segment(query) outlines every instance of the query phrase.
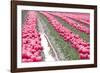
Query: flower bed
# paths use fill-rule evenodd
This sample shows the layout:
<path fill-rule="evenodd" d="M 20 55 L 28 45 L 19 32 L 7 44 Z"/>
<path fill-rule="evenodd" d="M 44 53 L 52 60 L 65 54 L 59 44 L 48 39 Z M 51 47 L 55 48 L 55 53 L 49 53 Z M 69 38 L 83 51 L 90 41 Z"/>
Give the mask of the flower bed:
<path fill-rule="evenodd" d="M 62 36 L 64 40 L 71 43 L 72 47 L 73 47 L 79 52 L 80 58 L 81 59 L 89 59 L 90 57 L 90 50 L 89 52 L 90 48 L 90 44 L 82 39 L 81 37 L 80 39 L 80 36 L 75 34 L 70 31 L 72 30 L 68 30 L 70 29 L 64 27 L 62 24 L 57 21 L 55 17 L 50 14 L 46 12 L 39 12 L 46 16 L 48 20 L 56 31 L 61 35 L 59 36 Z"/>
<path fill-rule="evenodd" d="M 69 13 L 69 15 L 65 13 L 54 13 L 48 12 L 51 14 L 59 17 L 66 21 L 67 23 L 78 30 L 82 31 L 80 32 L 85 32 L 86 34 L 90 34 L 90 29 L 88 28 L 84 25 L 80 23 L 78 23 L 75 21 L 69 18 L 70 17 L 72 17 L 76 19 L 77 19 L 75 15 L 73 16 L 71 16 Z M 68 17 L 67 18 L 67 16 L 68 16 Z"/>
<path fill-rule="evenodd" d="M 41 45 L 41 40 L 40 35 L 36 28 L 37 24 L 37 21 L 36 12 L 32 11 L 28 11 L 27 16 L 26 14 L 24 25 L 23 23 L 22 34 L 22 62 L 39 62 L 43 60 L 42 55 L 41 57 L 41 53 L 43 49 Z"/>

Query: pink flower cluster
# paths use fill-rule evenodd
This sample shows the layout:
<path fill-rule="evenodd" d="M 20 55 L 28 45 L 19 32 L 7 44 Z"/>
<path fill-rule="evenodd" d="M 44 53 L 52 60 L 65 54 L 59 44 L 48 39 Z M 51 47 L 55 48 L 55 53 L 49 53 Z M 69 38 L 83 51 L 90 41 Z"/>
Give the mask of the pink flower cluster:
<path fill-rule="evenodd" d="M 64 20 L 70 25 L 75 28 L 81 31 L 81 32 L 85 32 L 86 34 L 90 34 L 90 29 L 85 26 L 85 25 L 78 23 L 75 21 L 67 17 L 65 13 L 53 13 L 49 12 L 50 14 L 55 15 L 62 18 Z M 69 17 L 70 17 L 70 16 L 69 15 Z"/>
<path fill-rule="evenodd" d="M 84 40 L 80 38 L 80 36 L 73 33 L 72 32 L 72 31 L 67 28 L 64 27 L 61 23 L 57 21 L 55 17 L 47 12 L 39 12 L 46 16 L 48 20 L 56 31 L 60 34 L 59 35 L 63 37 L 66 42 L 70 42 L 73 48 L 74 48 L 79 52 L 80 58 L 81 59 L 89 59 L 90 57 L 90 50 L 89 52 L 90 48 L 90 44 L 89 43 L 84 41 Z"/>
<path fill-rule="evenodd" d="M 23 47 L 22 52 L 22 62 L 38 62 L 43 60 L 41 54 L 41 53 L 43 49 L 41 45 L 41 40 L 39 32 L 36 30 L 36 26 L 37 22 L 36 13 L 33 11 L 29 11 L 26 16 L 25 23 L 24 21 L 22 32 L 22 49 Z"/>

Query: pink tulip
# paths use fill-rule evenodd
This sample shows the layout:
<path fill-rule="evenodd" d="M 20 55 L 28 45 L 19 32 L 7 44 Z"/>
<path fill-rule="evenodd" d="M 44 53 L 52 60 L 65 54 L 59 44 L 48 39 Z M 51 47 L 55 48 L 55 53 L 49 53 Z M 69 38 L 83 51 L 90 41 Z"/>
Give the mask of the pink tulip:
<path fill-rule="evenodd" d="M 37 62 L 38 61 L 42 61 L 42 57 L 41 56 L 37 56 L 39 57 L 36 57 Z"/>
<path fill-rule="evenodd" d="M 80 53 L 80 59 L 89 59 L 87 58 L 88 54 L 84 54 Z"/>

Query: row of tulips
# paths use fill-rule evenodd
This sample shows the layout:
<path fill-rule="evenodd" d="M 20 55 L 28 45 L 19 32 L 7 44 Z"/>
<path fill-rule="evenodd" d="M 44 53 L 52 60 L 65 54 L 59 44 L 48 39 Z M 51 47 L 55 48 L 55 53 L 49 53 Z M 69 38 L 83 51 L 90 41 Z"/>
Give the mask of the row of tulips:
<path fill-rule="evenodd" d="M 42 14 L 45 16 L 46 16 L 46 17 L 50 23 L 53 28 L 58 32 L 61 37 L 63 37 L 63 38 L 66 42 L 70 42 L 73 48 L 74 48 L 79 52 L 80 58 L 81 59 L 89 59 L 90 57 L 89 58 L 90 54 L 90 50 L 89 52 L 90 48 L 90 44 L 82 39 L 81 40 L 80 36 L 73 33 L 72 32 L 72 31 L 67 28 L 64 27 L 61 23 L 57 21 L 55 17 L 47 12 L 39 12 Z"/>
<path fill-rule="evenodd" d="M 41 45 L 41 40 L 40 35 L 36 28 L 37 20 L 36 16 L 36 12 L 30 11 L 29 11 L 26 16 L 25 19 L 26 17 L 24 24 L 23 23 L 22 36 L 22 49 L 23 47 L 22 52 L 22 62 L 38 62 L 43 60 L 42 55 L 41 57 L 41 53 L 43 49 Z"/>
<path fill-rule="evenodd" d="M 67 16 L 76 20 L 84 23 L 88 25 L 90 25 L 90 15 L 89 14 L 79 13 L 73 13 L 69 12 L 71 13 L 67 12 L 65 13 L 61 13 L 66 16 Z"/>
<path fill-rule="evenodd" d="M 86 25 L 90 25 L 90 15 L 88 14 L 77 14 L 77 15 L 73 13 L 66 13 L 65 15 L 69 17 L 74 18 L 74 19 L 82 22 L 88 24 Z"/>
<path fill-rule="evenodd" d="M 90 29 L 84 25 L 80 23 L 78 23 L 75 21 L 66 16 L 65 13 L 54 13 L 48 12 L 51 14 L 59 17 L 66 21 L 67 23 L 78 30 L 81 30 L 79 31 L 83 32 L 87 34 L 90 34 Z"/>

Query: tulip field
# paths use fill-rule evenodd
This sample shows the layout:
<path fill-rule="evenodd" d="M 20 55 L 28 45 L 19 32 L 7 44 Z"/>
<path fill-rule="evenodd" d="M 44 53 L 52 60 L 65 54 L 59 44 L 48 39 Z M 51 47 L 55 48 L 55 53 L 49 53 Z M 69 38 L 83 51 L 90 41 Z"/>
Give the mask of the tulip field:
<path fill-rule="evenodd" d="M 78 60 L 85 60 L 90 59 L 90 14 L 86 13 L 82 13 L 68 12 L 62 12 L 44 11 L 26 11 L 24 17 L 23 15 L 22 35 L 22 62 L 44 62 L 61 61 Z"/>

